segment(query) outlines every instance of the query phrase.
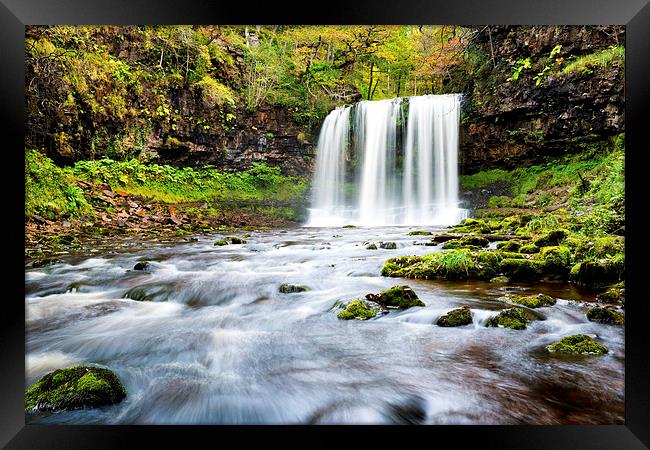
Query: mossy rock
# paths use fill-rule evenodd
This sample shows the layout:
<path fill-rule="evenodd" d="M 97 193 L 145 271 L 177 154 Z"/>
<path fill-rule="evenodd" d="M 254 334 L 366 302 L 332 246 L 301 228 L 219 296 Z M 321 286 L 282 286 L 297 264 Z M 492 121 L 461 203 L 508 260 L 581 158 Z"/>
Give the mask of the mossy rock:
<path fill-rule="evenodd" d="M 372 308 L 369 304 L 362 300 L 355 300 L 350 303 L 345 309 L 337 314 L 337 318 L 344 320 L 350 320 L 354 319 L 359 320 L 366 320 L 372 318 L 376 316 L 376 310 Z"/>
<path fill-rule="evenodd" d="M 567 230 L 559 229 L 558 230 L 554 230 L 534 240 L 533 243 L 539 247 L 556 246 L 566 239 L 569 234 Z"/>
<path fill-rule="evenodd" d="M 606 286 L 621 280 L 624 275 L 625 267 L 624 256 L 620 254 L 610 258 L 606 258 L 595 260 L 591 260 L 583 261 L 574 265 L 571 270 L 569 276 L 570 280 L 580 284 L 595 287 L 601 287 Z"/>
<path fill-rule="evenodd" d="M 538 295 L 523 296 L 509 295 L 506 297 L 508 301 L 519 304 L 523 305 L 530 308 L 537 308 L 547 306 L 551 306 L 556 304 L 556 299 L 543 293 L 536 294 Z"/>
<path fill-rule="evenodd" d="M 217 246 L 222 246 L 229 245 L 229 242 L 227 240 L 223 239 L 215 241 L 214 245 Z"/>
<path fill-rule="evenodd" d="M 285 283 L 284 283 L 279 286 L 279 292 L 287 294 L 292 293 L 296 293 L 309 291 L 310 289 L 309 287 L 302 285 L 296 285 Z"/>
<path fill-rule="evenodd" d="M 150 269 L 151 267 L 150 263 L 147 261 L 139 261 L 134 265 L 133 270 L 141 271 L 145 271 Z"/>
<path fill-rule="evenodd" d="M 543 262 L 544 267 L 543 268 L 545 277 L 557 279 L 566 279 L 568 276 L 572 267 L 572 256 L 570 248 L 565 246 L 548 246 L 542 248 L 536 258 Z"/>
<path fill-rule="evenodd" d="M 527 325 L 530 321 L 524 309 L 517 307 L 516 307 L 503 310 L 496 315 L 489 318 L 487 322 L 487 326 L 494 327 L 509 328 L 517 330 L 521 330 L 526 329 Z"/>
<path fill-rule="evenodd" d="M 506 284 L 510 282 L 511 281 L 508 277 L 504 276 L 496 276 L 498 277 L 494 277 L 489 280 L 492 283 L 502 284 Z"/>
<path fill-rule="evenodd" d="M 371 250 L 377 250 L 378 248 L 376 244 L 372 243 L 370 244 L 366 247 L 366 249 Z"/>
<path fill-rule="evenodd" d="M 605 303 L 623 304 L 625 301 L 625 285 L 624 281 L 611 286 L 604 292 L 600 293 L 597 297 L 597 301 Z"/>
<path fill-rule="evenodd" d="M 411 236 L 428 235 L 432 235 L 433 233 L 429 231 L 423 230 L 415 230 L 414 231 L 410 231 L 407 235 Z"/>
<path fill-rule="evenodd" d="M 372 296 L 373 300 L 385 307 L 388 307 L 404 309 L 416 306 L 426 306 L 419 298 L 413 289 L 406 285 L 398 285 L 383 291 L 376 295 L 370 293 L 367 297 Z"/>
<path fill-rule="evenodd" d="M 499 250 L 510 252 L 518 252 L 522 245 L 522 243 L 518 241 L 512 240 L 508 240 L 510 241 L 502 241 L 497 243 L 496 248 Z"/>
<path fill-rule="evenodd" d="M 252 235 L 250 233 L 246 233 L 242 235 L 242 238 L 250 238 Z"/>
<path fill-rule="evenodd" d="M 226 236 L 224 239 L 232 244 L 245 244 L 246 242 L 245 240 L 235 236 Z"/>
<path fill-rule="evenodd" d="M 348 225 L 345 225 L 341 228 L 356 228 L 356 226 L 351 224 L 346 224 Z"/>
<path fill-rule="evenodd" d="M 459 308 L 449 311 L 444 315 L 439 318 L 436 323 L 438 326 L 445 327 L 455 327 L 460 326 L 467 325 L 472 323 L 472 317 L 470 308 L 467 306 Z"/>
<path fill-rule="evenodd" d="M 519 249 L 519 253 L 526 254 L 533 254 L 537 253 L 541 250 L 540 249 L 537 245 L 533 244 L 525 244 L 527 245 L 522 245 Z"/>
<path fill-rule="evenodd" d="M 89 366 L 75 366 L 68 368 L 55 370 L 40 379 L 25 392 L 25 408 L 26 412 L 43 411 L 54 411 L 84 408 L 90 408 L 118 403 L 127 396 L 127 391 L 115 374 L 107 369 Z"/>
<path fill-rule="evenodd" d="M 588 310 L 586 315 L 588 320 L 604 324 L 613 325 L 624 325 L 625 321 L 624 314 L 609 307 L 604 308 L 598 307 L 593 307 Z"/>
<path fill-rule="evenodd" d="M 396 243 L 394 242 L 380 242 L 379 247 L 383 249 L 396 249 L 397 247 Z"/>
<path fill-rule="evenodd" d="M 499 273 L 501 257 L 496 252 L 490 251 L 479 251 L 474 255 L 476 263 L 475 272 L 476 270 L 476 278 L 481 279 L 490 279 Z"/>
<path fill-rule="evenodd" d="M 573 336 L 568 336 L 545 347 L 551 353 L 586 354 L 604 354 L 608 352 L 608 348 L 603 345 L 596 342 L 590 337 L 585 335 L 571 335 Z"/>
<path fill-rule="evenodd" d="M 513 280 L 536 280 L 542 277 L 543 271 L 543 263 L 539 261 L 524 259 L 506 258 L 501 261 L 499 266 L 502 273 Z"/>
<path fill-rule="evenodd" d="M 382 268 L 382 276 L 414 278 L 419 279 L 446 279 L 450 280 L 465 279 L 483 279 L 487 280 L 498 274 L 499 264 L 501 257 L 496 252 L 488 251 L 471 252 L 467 249 L 456 249 L 423 256 L 401 256 L 387 260 Z"/>
<path fill-rule="evenodd" d="M 443 248 L 447 249 L 468 247 L 472 247 L 478 249 L 485 247 L 489 244 L 489 240 L 481 236 L 472 235 L 468 235 L 461 238 L 448 241 L 443 245 Z"/>

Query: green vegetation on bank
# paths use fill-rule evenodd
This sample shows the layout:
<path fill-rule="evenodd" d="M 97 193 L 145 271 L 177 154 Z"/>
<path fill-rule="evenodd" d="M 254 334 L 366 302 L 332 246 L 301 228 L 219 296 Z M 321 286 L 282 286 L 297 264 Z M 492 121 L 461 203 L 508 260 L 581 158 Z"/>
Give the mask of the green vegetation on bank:
<path fill-rule="evenodd" d="M 81 189 L 73 184 L 71 175 L 57 166 L 48 158 L 36 151 L 31 150 L 25 152 L 25 213 L 27 217 L 37 215 L 50 219 L 77 215 L 91 212 L 91 207 Z"/>
<path fill-rule="evenodd" d="M 382 269 L 383 276 L 429 279 L 478 279 L 489 280 L 500 275 L 514 281 L 562 280 L 600 289 L 625 279 L 624 205 L 625 201 L 624 170 L 624 135 L 620 135 L 607 142 L 593 145 L 579 155 L 568 157 L 537 166 L 510 171 L 496 170 L 463 177 L 461 182 L 464 188 L 480 189 L 491 188 L 497 183 L 507 182 L 511 196 L 522 196 L 524 203 L 517 208 L 512 203 L 504 207 L 483 209 L 475 212 L 475 217 L 467 219 L 448 231 L 452 233 L 465 233 L 464 237 L 446 241 L 440 252 L 422 256 L 399 256 L 386 261 Z M 494 250 L 485 250 L 490 235 L 503 237 Z M 544 306 L 534 298 L 516 301 L 530 307 Z M 431 244 L 435 245 L 441 242 L 434 237 Z"/>
<path fill-rule="evenodd" d="M 507 171 L 500 169 L 486 171 L 460 177 L 461 190 L 490 189 L 498 183 L 507 185 L 508 195 L 494 196 L 489 201 L 489 208 L 541 208 L 553 205 L 562 205 L 566 210 L 570 210 L 578 218 L 574 228 L 585 235 L 614 233 L 624 224 L 625 152 L 625 135 L 621 134 L 606 141 L 588 145 L 581 144 L 581 152 L 542 164 Z M 557 216 L 538 216 L 534 220 L 547 222 L 537 224 L 546 228 L 557 226 L 560 220 Z"/>
<path fill-rule="evenodd" d="M 107 184 L 111 190 L 139 196 L 148 201 L 173 204 L 200 202 L 228 203 L 233 202 L 281 203 L 276 213 L 283 215 L 282 206 L 301 199 L 309 185 L 304 178 L 283 176 L 278 167 L 271 167 L 261 163 L 254 163 L 252 168 L 245 172 L 225 173 L 207 168 L 200 169 L 180 168 L 165 165 L 147 164 L 134 160 L 120 162 L 107 159 L 91 161 L 81 161 L 70 167 L 60 168 L 53 164 L 51 160 L 35 150 L 27 150 L 25 154 L 26 170 L 26 190 L 25 213 L 28 218 L 37 215 L 51 219 L 92 215 L 91 199 L 74 183 L 79 181 L 98 184 Z"/>

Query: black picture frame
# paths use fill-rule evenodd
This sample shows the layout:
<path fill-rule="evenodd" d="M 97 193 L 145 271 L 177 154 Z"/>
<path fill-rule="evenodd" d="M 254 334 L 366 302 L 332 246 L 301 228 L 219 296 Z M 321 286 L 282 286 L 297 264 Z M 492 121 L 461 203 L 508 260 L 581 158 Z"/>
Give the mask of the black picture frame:
<path fill-rule="evenodd" d="M 648 302 L 642 293 L 641 272 L 647 267 L 643 260 L 643 223 L 644 153 L 648 152 L 646 133 L 650 90 L 650 5 L 647 0 L 550 0 L 496 0 L 481 2 L 470 0 L 333 1 L 293 6 L 272 2 L 137 0 L 0 0 L 0 103 L 3 151 L 2 158 L 10 161 L 4 167 L 5 244 L 12 244 L 5 271 L 5 287 L 10 287 L 2 302 L 0 396 L 0 445 L 7 449 L 30 448 L 112 448 L 155 447 L 181 437 L 187 445 L 198 445 L 200 439 L 212 446 L 228 445 L 228 438 L 237 438 L 236 445 L 246 447 L 263 438 L 262 446 L 299 442 L 304 446 L 316 444 L 341 446 L 351 440 L 371 445 L 394 438 L 407 445 L 421 442 L 437 446 L 449 439 L 454 447 L 468 443 L 485 448 L 570 449 L 641 449 L 650 446 L 650 349 L 647 330 Z M 24 280 L 24 193 L 18 186 L 23 186 L 24 112 L 24 25 L 52 24 L 209 24 L 231 24 L 257 23 L 268 24 L 452 24 L 469 25 L 492 24 L 523 25 L 626 25 L 626 179 L 627 201 L 626 290 L 629 301 L 626 305 L 625 424 L 608 426 L 430 426 L 420 427 L 340 426 L 243 426 L 74 426 L 26 425 L 24 412 L 25 338 L 24 295 L 20 280 Z"/>

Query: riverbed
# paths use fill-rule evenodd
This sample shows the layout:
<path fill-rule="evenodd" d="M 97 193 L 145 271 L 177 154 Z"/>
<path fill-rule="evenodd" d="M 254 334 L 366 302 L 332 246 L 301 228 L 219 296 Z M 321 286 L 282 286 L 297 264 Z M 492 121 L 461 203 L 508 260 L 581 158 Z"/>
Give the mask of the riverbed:
<path fill-rule="evenodd" d="M 107 367 L 117 374 L 129 394 L 120 404 L 99 408 L 27 415 L 26 423 L 87 424 L 620 424 L 624 422 L 624 327 L 589 322 L 584 314 L 596 296 L 567 283 L 505 284 L 415 280 L 381 277 L 382 262 L 397 255 L 422 255 L 442 250 L 438 247 L 422 245 L 428 236 L 408 236 L 409 227 L 372 228 L 305 228 L 252 232 L 243 245 L 214 246 L 225 234 L 198 235 L 169 243 L 140 242 L 94 248 L 93 253 L 62 256 L 58 262 L 43 267 L 26 269 L 26 387 L 54 369 L 80 364 Z M 400 284 L 410 285 L 427 306 L 394 311 L 366 321 L 337 319 L 340 304 Z M 513 292 L 528 294 L 545 293 L 559 299 L 554 306 L 536 309 L 543 317 L 522 331 L 484 326 L 486 319 L 509 306 L 502 297 Z M 601 356 L 560 356 L 549 354 L 544 346 L 572 334 L 589 334 L 608 347 L 610 352 Z M 449 329 L 434 324 L 439 316 L 458 306 L 470 305 L 474 323 Z M 310 291 L 287 294 L 278 291 L 282 282 L 308 286 Z M 368 243 L 395 242 L 397 249 L 368 250 Z M 139 260 L 150 261 L 149 271 L 132 270 Z"/>

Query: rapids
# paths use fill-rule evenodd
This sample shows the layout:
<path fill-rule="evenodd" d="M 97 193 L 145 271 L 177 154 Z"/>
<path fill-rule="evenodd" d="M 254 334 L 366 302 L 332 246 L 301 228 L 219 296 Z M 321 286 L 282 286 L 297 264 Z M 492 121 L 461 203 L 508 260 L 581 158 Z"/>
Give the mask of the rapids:
<path fill-rule="evenodd" d="M 138 242 L 122 250 L 114 244 L 89 255 L 69 255 L 56 264 L 26 271 L 26 387 L 53 369 L 79 364 L 99 365 L 115 371 L 129 393 L 123 402 L 107 407 L 27 416 L 27 423 L 124 424 L 377 424 L 411 423 L 434 424 L 489 424 L 624 423 L 624 328 L 593 323 L 585 319 L 586 304 L 595 298 L 569 284 L 513 285 L 509 288 L 484 282 L 458 282 L 411 280 L 381 277 L 380 270 L 385 259 L 399 255 L 420 255 L 441 250 L 421 245 L 428 236 L 407 236 L 408 227 L 375 227 L 371 228 L 299 228 L 252 233 L 244 245 L 213 246 L 220 235 L 196 236 L 196 241 L 169 244 Z M 344 321 L 337 319 L 338 304 L 399 284 L 409 284 L 427 306 L 391 312 L 368 321 Z M 543 292 L 558 298 L 556 306 L 538 309 L 545 317 L 522 331 L 483 327 L 484 320 L 506 305 L 498 297 L 513 290 L 529 293 Z M 611 352 L 598 357 L 561 357 L 549 355 L 543 347 L 569 334 L 594 334 Z M 437 327 L 434 321 L 450 309 L 466 304 L 473 310 L 473 324 L 457 328 Z M 281 283 L 303 284 L 312 290 L 285 295 L 277 291 Z M 367 242 L 396 241 L 397 250 L 366 250 Z M 139 259 L 150 260 L 150 272 L 131 270 Z M 132 297 L 146 297 L 149 302 L 124 298 L 128 291 Z"/>

